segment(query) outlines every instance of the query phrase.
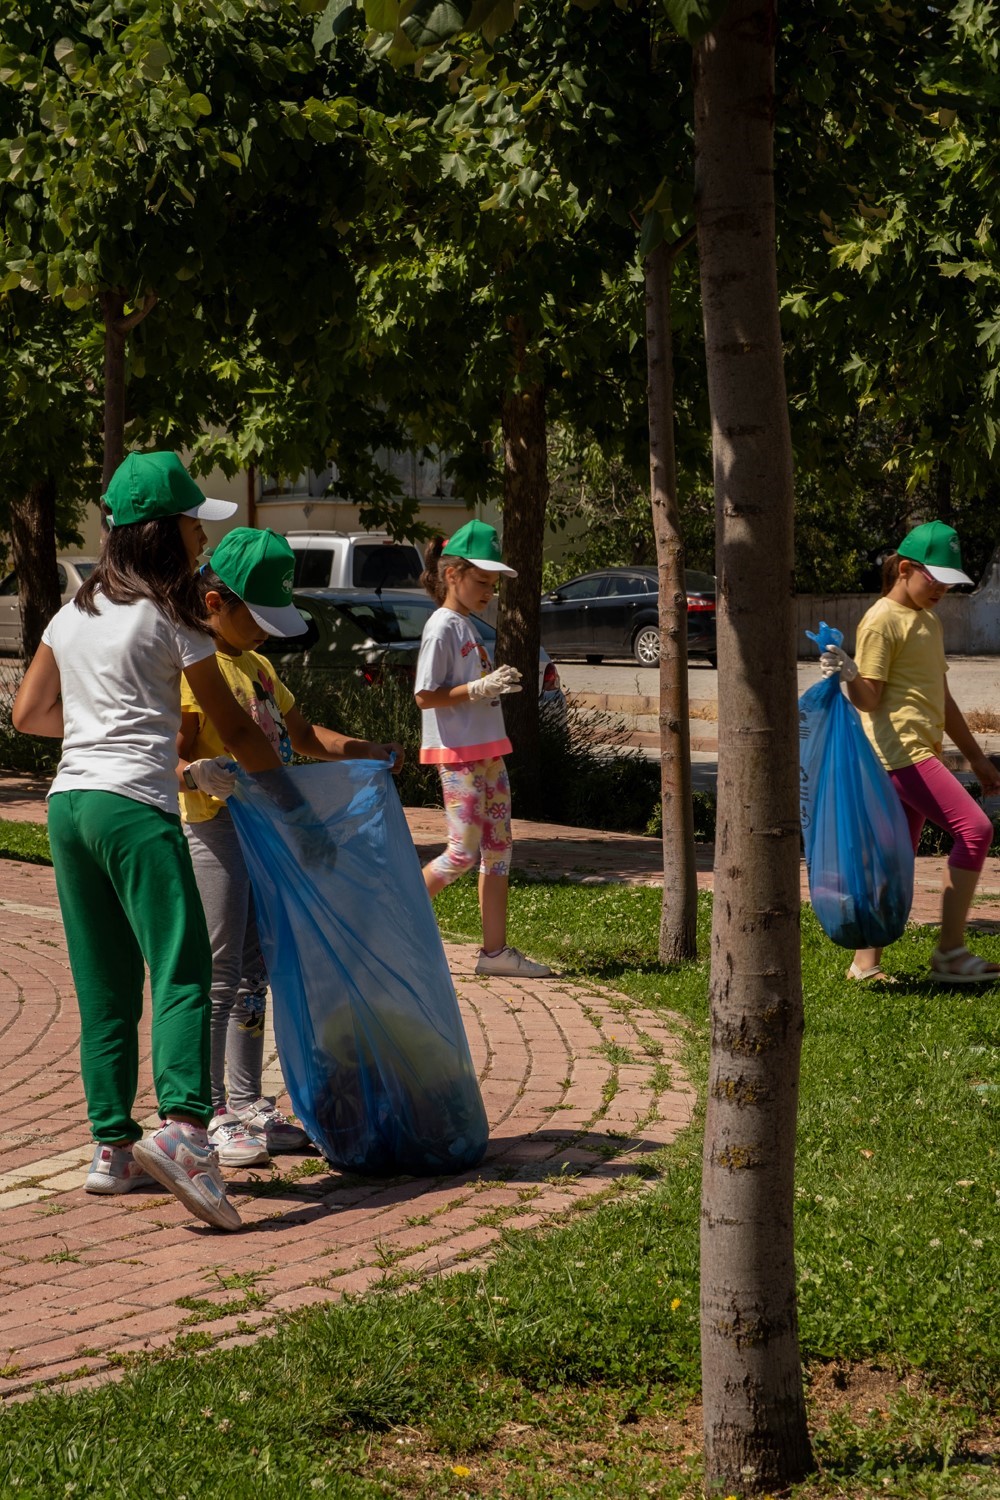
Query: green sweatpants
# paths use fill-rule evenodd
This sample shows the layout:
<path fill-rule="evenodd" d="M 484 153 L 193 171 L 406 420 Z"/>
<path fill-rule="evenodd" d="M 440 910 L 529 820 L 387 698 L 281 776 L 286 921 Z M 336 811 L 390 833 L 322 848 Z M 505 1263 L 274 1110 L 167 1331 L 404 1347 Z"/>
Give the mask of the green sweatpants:
<path fill-rule="evenodd" d="M 212 960 L 205 917 L 179 817 L 116 793 L 83 790 L 55 793 L 48 801 L 48 826 L 58 893 L 81 1020 L 81 1071 L 94 1140 L 107 1143 L 140 1139 L 143 1131 L 132 1115 L 138 1081 L 138 1023 L 142 1012 L 144 961 L 149 966 L 152 995 L 152 1064 L 160 1116 L 179 1112 L 206 1123 L 211 1116 L 209 1033 Z"/>

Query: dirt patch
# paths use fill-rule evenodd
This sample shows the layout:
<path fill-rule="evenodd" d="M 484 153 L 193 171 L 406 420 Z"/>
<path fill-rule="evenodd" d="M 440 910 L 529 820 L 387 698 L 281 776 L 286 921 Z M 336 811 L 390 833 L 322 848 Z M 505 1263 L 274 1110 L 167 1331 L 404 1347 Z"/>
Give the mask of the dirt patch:
<path fill-rule="evenodd" d="M 965 712 L 964 716 L 969 727 L 974 733 L 991 733 L 1000 732 L 1000 714 L 991 710 L 973 709 Z"/>
<path fill-rule="evenodd" d="M 482 1496 L 500 1500 L 528 1494 L 613 1495 L 628 1473 L 630 1493 L 660 1494 L 667 1474 L 671 1476 L 670 1493 L 701 1500 L 702 1407 L 695 1401 L 679 1407 L 664 1392 L 632 1411 L 622 1392 L 591 1390 L 551 1392 L 530 1401 L 530 1421 L 506 1421 L 462 1451 L 449 1443 L 445 1452 L 426 1429 L 397 1431 L 374 1440 L 364 1477 L 381 1480 L 388 1493 L 406 1497 L 441 1493 L 440 1485 L 464 1500 Z M 809 1368 L 806 1393 L 811 1434 L 819 1440 L 832 1424 L 848 1422 L 858 1429 L 858 1446 L 865 1450 L 865 1431 L 878 1433 L 894 1416 L 898 1423 L 900 1403 L 940 1402 L 947 1414 L 950 1399 L 915 1371 L 902 1377 L 879 1365 L 838 1361 Z M 1000 1461 L 1000 1422 L 985 1419 L 963 1434 L 950 1463 L 971 1465 L 969 1495 L 994 1495 Z M 871 1480 L 829 1472 L 796 1488 L 796 1500 L 829 1500 L 831 1479 L 836 1478 L 838 1500 L 872 1500 Z"/>

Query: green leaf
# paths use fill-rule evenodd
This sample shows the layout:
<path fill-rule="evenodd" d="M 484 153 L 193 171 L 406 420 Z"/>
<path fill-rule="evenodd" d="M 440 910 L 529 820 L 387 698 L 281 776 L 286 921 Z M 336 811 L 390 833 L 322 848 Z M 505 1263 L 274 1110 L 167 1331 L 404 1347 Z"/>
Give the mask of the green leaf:
<path fill-rule="evenodd" d="M 203 93 L 197 93 L 190 95 L 188 101 L 188 106 L 195 115 L 202 116 L 206 116 L 212 113 L 212 104 L 208 97 Z"/>
<path fill-rule="evenodd" d="M 353 23 L 355 14 L 354 0 L 331 0 L 317 20 L 313 34 L 313 46 L 318 51 L 331 42 L 333 38 L 348 31 Z"/>
<path fill-rule="evenodd" d="M 379 32 L 394 32 L 399 22 L 400 10 L 399 0 L 365 0 L 365 18 L 368 25 L 372 30 Z"/>
<path fill-rule="evenodd" d="M 726 9 L 728 0 L 663 0 L 664 8 L 670 22 L 681 37 L 693 44 L 712 31 Z"/>
<path fill-rule="evenodd" d="M 640 234 L 638 249 L 639 256 L 643 259 L 652 253 L 664 239 L 664 222 L 661 214 L 652 212 L 645 215 Z"/>

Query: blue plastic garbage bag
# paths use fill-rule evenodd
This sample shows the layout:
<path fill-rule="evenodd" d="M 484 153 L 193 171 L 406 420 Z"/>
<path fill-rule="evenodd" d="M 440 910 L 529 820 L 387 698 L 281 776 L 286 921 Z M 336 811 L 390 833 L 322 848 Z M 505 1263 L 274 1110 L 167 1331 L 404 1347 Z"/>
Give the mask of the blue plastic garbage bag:
<path fill-rule="evenodd" d="M 240 773 L 229 807 L 250 870 L 262 947 L 270 979 L 277 1049 L 291 1101 L 306 1130 L 334 1166 L 366 1175 L 433 1174 L 465 1170 L 481 1160 L 488 1140 L 488 1124 L 439 931 L 399 798 L 385 762 L 348 761 L 297 767 L 252 777 Z M 290 785 L 308 804 L 289 814 L 281 809 Z"/>
<path fill-rule="evenodd" d="M 863 728 L 858 713 L 841 690 L 840 679 L 834 675 L 806 690 L 799 702 L 800 744 L 800 809 L 811 904 L 825 933 L 835 942 L 849 949 L 884 947 L 902 936 L 913 899 L 914 855 L 904 808 Z M 842 643 L 843 633 L 821 621 L 818 633 L 806 633 L 821 648 Z"/>

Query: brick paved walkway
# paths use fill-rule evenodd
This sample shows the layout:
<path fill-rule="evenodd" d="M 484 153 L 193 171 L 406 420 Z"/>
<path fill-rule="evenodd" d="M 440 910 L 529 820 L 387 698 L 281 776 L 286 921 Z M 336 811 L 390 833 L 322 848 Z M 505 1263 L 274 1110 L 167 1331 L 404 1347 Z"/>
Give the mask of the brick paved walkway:
<path fill-rule="evenodd" d="M 612 992 L 557 980 L 531 983 L 475 979 L 471 945 L 446 945 L 491 1124 L 491 1147 L 482 1168 L 455 1178 L 374 1183 L 336 1174 L 316 1156 L 281 1156 L 272 1167 L 225 1174 L 247 1227 L 238 1235 L 222 1236 L 189 1219 L 176 1200 L 155 1189 L 117 1200 L 88 1197 L 79 1186 L 91 1153 L 78 1068 L 76 1011 L 51 869 L 0 860 L 0 1098 L 0 1399 L 55 1381 L 72 1388 L 110 1376 L 126 1356 L 174 1346 L 206 1331 L 218 1346 L 251 1338 L 279 1313 L 381 1285 L 399 1286 L 488 1256 L 506 1225 L 531 1226 L 555 1221 L 615 1190 L 649 1154 L 670 1142 L 691 1117 L 695 1095 L 678 1062 L 680 1021 L 631 1008 L 626 1016 Z M 515 821 L 518 867 L 542 878 L 659 883 L 660 841 Z M 44 783 L 0 775 L 0 817 L 42 821 Z M 920 860 L 914 920 L 936 920 L 941 861 Z M 437 809 L 414 809 L 407 816 L 422 858 L 443 841 L 443 816 Z M 982 927 L 1000 925 L 1000 874 L 990 861 L 975 914 Z M 140 1083 L 139 1118 L 156 1123 L 145 1028 Z M 710 887 L 712 850 L 699 850 L 699 886 Z M 266 1087 L 281 1091 L 271 1041 Z M 219 1279 L 236 1274 L 253 1286 L 250 1296 Z M 205 1303 L 227 1306 L 225 1317 L 205 1318 Z"/>
<path fill-rule="evenodd" d="M 175 1346 L 207 1332 L 216 1346 L 249 1339 L 280 1313 L 381 1285 L 401 1285 L 484 1258 L 496 1244 L 504 1226 L 549 1224 L 639 1180 L 636 1169 L 690 1121 L 695 1095 L 677 1061 L 679 1021 L 633 1008 L 626 1018 L 611 992 L 557 980 L 530 983 L 476 979 L 472 945 L 446 947 L 492 1127 L 490 1149 L 480 1169 L 451 1178 L 380 1183 L 343 1176 L 312 1155 L 278 1157 L 272 1167 L 225 1172 L 246 1227 L 239 1235 L 220 1235 L 192 1220 L 175 1199 L 154 1188 L 117 1200 L 87 1196 L 80 1187 L 91 1152 L 77 1058 L 78 1022 L 51 869 L 0 860 L 0 1098 L 0 1398 L 19 1395 L 44 1382 L 74 1388 L 109 1377 L 128 1356 Z M 144 1025 L 138 1117 L 154 1125 L 148 1027 Z M 40 817 L 39 804 L 7 783 L 1 816 Z M 271 1039 L 265 1088 L 281 1093 Z M 253 1288 L 250 1296 L 219 1279 L 236 1274 Z M 205 1316 L 205 1304 L 226 1305 L 225 1317 Z"/>

